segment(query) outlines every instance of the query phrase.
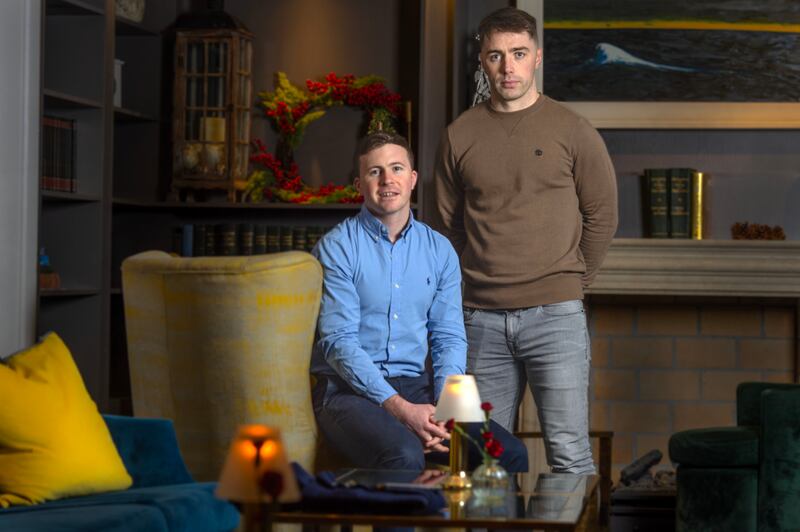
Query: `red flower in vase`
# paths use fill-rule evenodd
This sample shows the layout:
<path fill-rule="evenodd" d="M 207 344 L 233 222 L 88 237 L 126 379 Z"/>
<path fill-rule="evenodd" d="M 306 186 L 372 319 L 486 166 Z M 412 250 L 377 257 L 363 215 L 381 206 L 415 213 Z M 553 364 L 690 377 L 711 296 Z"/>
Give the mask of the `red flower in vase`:
<path fill-rule="evenodd" d="M 490 439 L 485 442 L 486 452 L 492 457 L 496 459 L 500 457 L 503 453 L 504 449 L 500 441 L 495 439 Z"/>
<path fill-rule="evenodd" d="M 491 458 L 498 459 L 502 454 L 504 449 L 500 441 L 496 440 L 492 431 L 490 431 L 490 413 L 494 406 L 489 402 L 483 402 L 480 407 L 484 412 L 484 419 L 483 426 L 480 430 L 482 442 L 480 443 L 467 433 L 451 419 L 446 422 L 445 429 L 451 432 L 454 430 L 477 446 L 483 456 L 484 462 L 488 461 Z"/>

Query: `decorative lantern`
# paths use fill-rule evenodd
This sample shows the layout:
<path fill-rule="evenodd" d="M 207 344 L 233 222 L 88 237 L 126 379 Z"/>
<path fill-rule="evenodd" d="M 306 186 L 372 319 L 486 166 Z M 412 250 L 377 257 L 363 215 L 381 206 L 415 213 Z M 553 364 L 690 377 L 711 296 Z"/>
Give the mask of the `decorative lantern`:
<path fill-rule="evenodd" d="M 225 191 L 229 201 L 235 201 L 237 189 L 241 190 L 246 182 L 248 164 L 251 122 L 252 78 L 252 47 L 253 35 L 237 20 L 224 11 L 222 0 L 209 0 L 207 10 L 189 12 L 180 16 L 175 22 L 175 40 L 173 128 L 173 164 L 171 195 L 173 199 L 179 199 L 194 200 L 194 191 Z"/>

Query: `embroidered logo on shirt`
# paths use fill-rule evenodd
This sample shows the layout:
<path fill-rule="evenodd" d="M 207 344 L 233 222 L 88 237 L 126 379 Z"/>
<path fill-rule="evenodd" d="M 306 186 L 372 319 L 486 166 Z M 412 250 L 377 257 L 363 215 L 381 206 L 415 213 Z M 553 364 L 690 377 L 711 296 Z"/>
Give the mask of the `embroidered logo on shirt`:
<path fill-rule="evenodd" d="M 538 157 L 542 157 L 543 155 L 543 150 L 539 149 L 536 149 L 535 151 L 535 155 Z"/>
<path fill-rule="evenodd" d="M 426 278 L 427 284 L 428 285 L 432 284 L 431 283 L 430 277 L 428 277 Z"/>

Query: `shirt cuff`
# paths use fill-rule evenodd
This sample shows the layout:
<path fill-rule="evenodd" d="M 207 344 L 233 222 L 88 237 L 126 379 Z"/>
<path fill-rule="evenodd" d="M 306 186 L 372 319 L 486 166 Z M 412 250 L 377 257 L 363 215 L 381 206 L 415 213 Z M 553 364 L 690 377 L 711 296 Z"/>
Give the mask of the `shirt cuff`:
<path fill-rule="evenodd" d="M 377 389 L 368 393 L 368 398 L 376 402 L 381 407 L 385 401 L 392 396 L 398 394 L 398 393 L 389 383 L 382 379 L 380 383 L 378 384 Z"/>

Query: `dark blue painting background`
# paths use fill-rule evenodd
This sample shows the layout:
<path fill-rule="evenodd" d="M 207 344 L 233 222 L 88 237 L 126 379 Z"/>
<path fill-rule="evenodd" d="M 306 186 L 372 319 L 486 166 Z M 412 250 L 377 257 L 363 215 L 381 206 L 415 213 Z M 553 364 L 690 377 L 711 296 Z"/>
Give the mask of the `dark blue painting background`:
<path fill-rule="evenodd" d="M 671 101 L 800 102 L 800 34 L 758 31 L 629 29 L 607 30 L 571 30 L 544 28 L 544 91 L 550 96 L 561 101 Z M 593 14 L 601 20 L 645 19 L 648 13 L 627 8 L 637 2 L 615 1 L 598 12 L 597 5 L 581 10 L 575 0 L 561 4 L 562 0 L 545 1 L 545 21 L 561 19 L 593 20 L 586 15 Z M 761 6 L 762 11 L 748 11 L 746 15 L 751 22 L 758 12 L 757 22 L 775 22 L 796 23 L 800 16 L 800 2 L 789 3 L 787 9 L 780 2 Z M 670 18 L 690 18 L 702 12 L 703 18 L 729 22 L 742 21 L 743 13 L 725 11 L 725 2 L 698 2 L 682 17 L 679 11 L 670 11 Z M 601 42 L 611 45 L 637 58 L 629 61 L 607 62 Z M 653 18 L 666 18 L 664 13 L 654 13 Z M 648 62 L 658 66 L 639 64 L 636 59 Z M 668 68 L 690 69 L 689 73 Z M 614 17 L 616 9 L 625 15 Z M 758 2 L 743 2 L 758 7 Z"/>

